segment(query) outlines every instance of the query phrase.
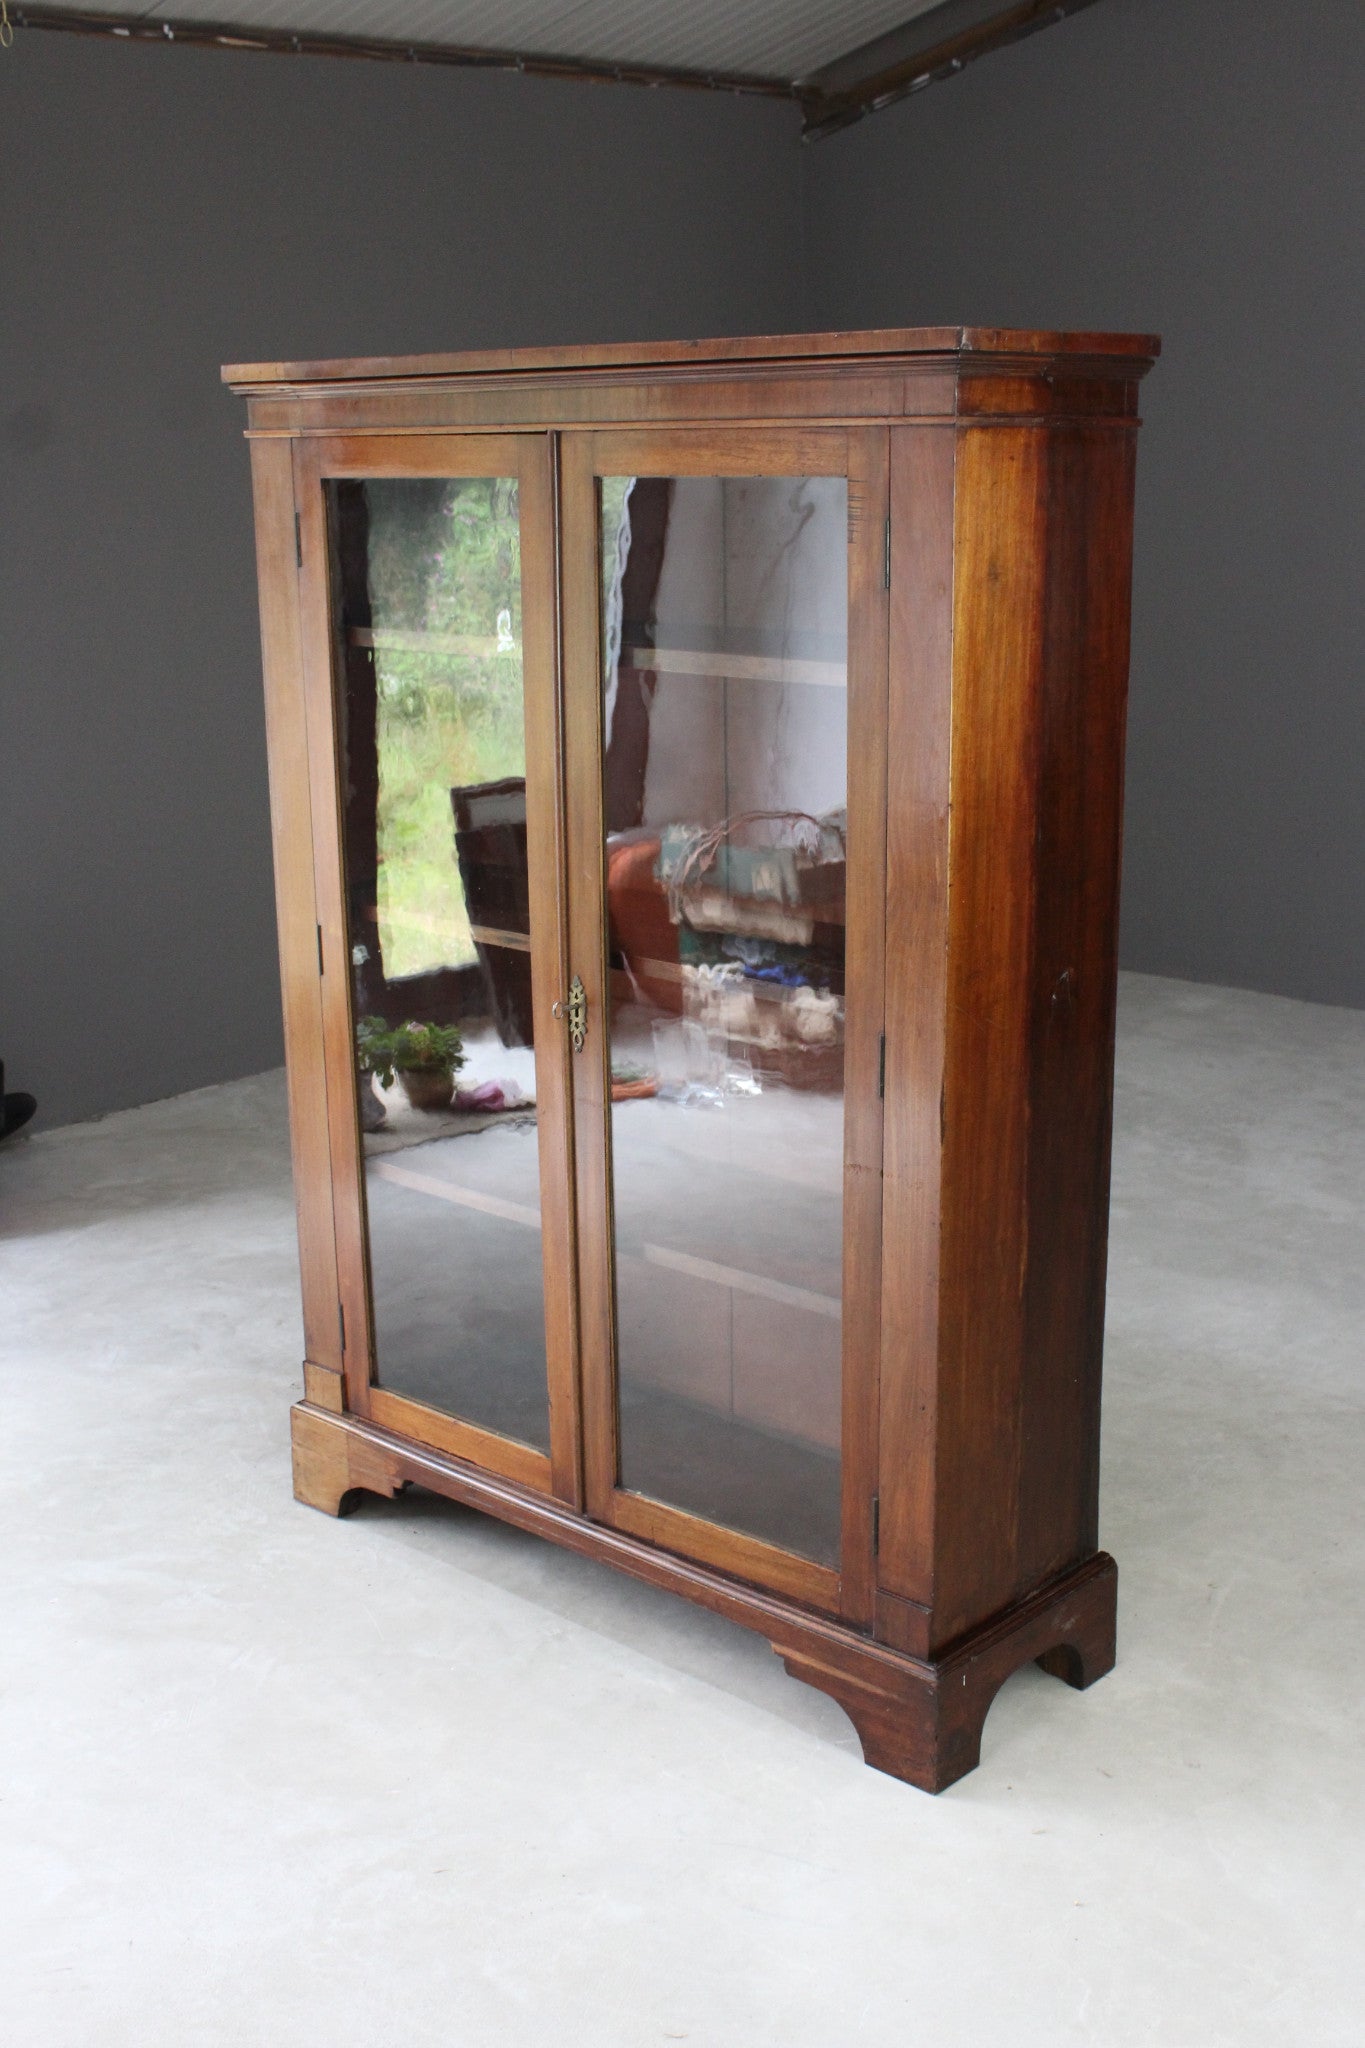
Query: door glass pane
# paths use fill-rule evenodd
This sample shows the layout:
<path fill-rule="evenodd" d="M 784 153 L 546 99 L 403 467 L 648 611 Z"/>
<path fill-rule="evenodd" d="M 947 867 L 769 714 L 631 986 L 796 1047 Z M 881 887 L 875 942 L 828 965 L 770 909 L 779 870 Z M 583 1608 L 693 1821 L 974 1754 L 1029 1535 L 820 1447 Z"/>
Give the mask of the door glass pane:
<path fill-rule="evenodd" d="M 515 478 L 339 481 L 331 484 L 340 688 L 344 857 L 363 1145 L 377 1381 L 383 1386 L 496 1432 L 549 1448 L 530 968 L 519 518 Z"/>
<path fill-rule="evenodd" d="M 847 680 L 847 492 L 845 478 L 603 478 L 600 484 L 606 846 L 612 1081 L 611 1117 L 621 1485 L 826 1563 L 838 1563 L 839 1527 Z"/>

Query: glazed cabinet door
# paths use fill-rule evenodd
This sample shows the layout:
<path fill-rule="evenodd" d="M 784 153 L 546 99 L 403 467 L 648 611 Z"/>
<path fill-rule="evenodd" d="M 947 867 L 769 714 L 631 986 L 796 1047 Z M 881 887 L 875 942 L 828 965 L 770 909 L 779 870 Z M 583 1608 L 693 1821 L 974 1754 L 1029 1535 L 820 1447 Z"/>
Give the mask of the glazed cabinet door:
<path fill-rule="evenodd" d="M 562 566 L 571 924 L 568 968 L 583 990 L 582 1028 L 571 1063 L 575 1113 L 586 1507 L 596 1520 L 864 1625 L 871 1624 L 879 1302 L 887 650 L 887 437 L 882 429 L 604 431 L 563 437 Z"/>
<path fill-rule="evenodd" d="M 361 437 L 296 442 L 294 472 L 328 1124 L 347 1406 L 377 1424 L 574 1503 L 580 1498 L 571 1248 L 567 1034 L 552 1018 L 564 990 L 565 908 L 557 695 L 554 452 L 548 435 Z"/>

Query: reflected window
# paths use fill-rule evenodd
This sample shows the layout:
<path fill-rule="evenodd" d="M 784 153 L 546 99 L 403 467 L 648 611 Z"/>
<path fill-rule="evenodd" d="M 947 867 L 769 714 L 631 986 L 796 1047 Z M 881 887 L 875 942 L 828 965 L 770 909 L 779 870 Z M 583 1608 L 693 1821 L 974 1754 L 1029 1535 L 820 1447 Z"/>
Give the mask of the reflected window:
<path fill-rule="evenodd" d="M 530 958 L 518 488 L 515 478 L 338 480 L 331 487 L 343 779 L 343 842 L 378 1384 L 498 1433 L 549 1448 Z"/>

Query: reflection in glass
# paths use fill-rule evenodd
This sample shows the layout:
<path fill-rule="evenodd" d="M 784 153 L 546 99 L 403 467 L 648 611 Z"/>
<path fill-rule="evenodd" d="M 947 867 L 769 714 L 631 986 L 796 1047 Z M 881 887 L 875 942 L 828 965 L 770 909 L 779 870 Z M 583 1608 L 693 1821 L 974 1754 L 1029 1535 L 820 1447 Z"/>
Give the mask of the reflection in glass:
<path fill-rule="evenodd" d="M 377 1381 L 387 1388 L 502 1434 L 548 1449 L 548 1400 L 539 1236 L 540 1210 L 530 978 L 519 516 L 514 478 L 336 481 L 331 487 L 339 657 L 345 869 L 364 1154 Z"/>
<path fill-rule="evenodd" d="M 841 1310 L 847 677 L 847 492 L 844 478 L 636 478 L 601 480 L 601 575 L 612 1078 L 612 1159 L 621 1485 L 826 1563 L 838 1564 Z"/>

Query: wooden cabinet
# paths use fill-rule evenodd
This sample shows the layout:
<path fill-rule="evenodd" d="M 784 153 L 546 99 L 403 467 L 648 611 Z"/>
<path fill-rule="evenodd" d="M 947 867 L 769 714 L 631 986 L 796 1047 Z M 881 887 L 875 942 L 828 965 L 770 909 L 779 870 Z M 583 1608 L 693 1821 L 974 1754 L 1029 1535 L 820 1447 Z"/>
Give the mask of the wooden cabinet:
<path fill-rule="evenodd" d="M 1025 1660 L 1085 1686 L 1113 1663 L 1115 1566 L 1097 1547 L 1097 1479 L 1136 389 L 1157 348 L 1152 338 L 941 329 L 227 369 L 249 400 L 292 1130 L 306 1323 L 305 1399 L 293 1412 L 296 1492 L 319 1508 L 415 1481 L 696 1600 L 767 1636 L 790 1670 L 845 1706 L 873 1765 L 934 1790 L 973 1767 L 990 1698 Z M 401 1063 L 426 1057 L 426 1107 L 408 1100 Z"/>

